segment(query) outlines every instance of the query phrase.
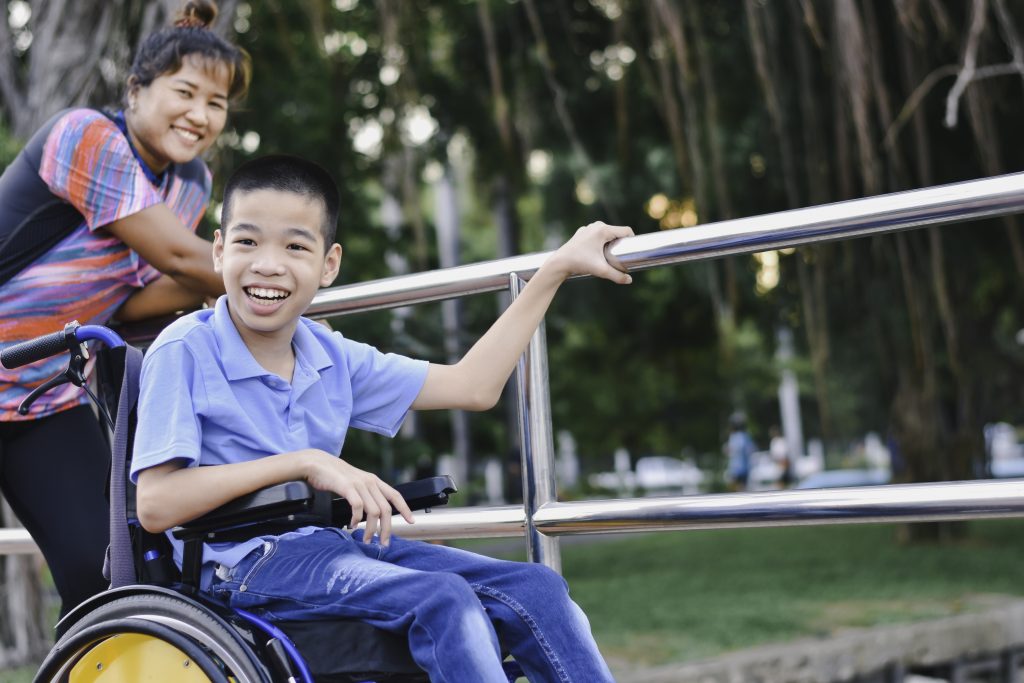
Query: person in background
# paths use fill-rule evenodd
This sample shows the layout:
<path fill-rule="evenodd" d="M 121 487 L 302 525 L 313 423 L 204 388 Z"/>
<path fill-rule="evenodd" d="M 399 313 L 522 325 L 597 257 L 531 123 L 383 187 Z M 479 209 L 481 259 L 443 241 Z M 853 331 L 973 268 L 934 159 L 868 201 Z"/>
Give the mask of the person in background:
<path fill-rule="evenodd" d="M 746 417 L 744 413 L 737 411 L 729 417 L 730 433 L 726 445 L 726 452 L 728 460 L 727 472 L 731 490 L 740 491 L 746 490 L 752 462 L 752 456 L 755 450 L 754 442 L 746 429 Z"/>
<path fill-rule="evenodd" d="M 789 488 L 793 482 L 793 466 L 791 458 L 789 456 L 789 446 L 787 441 L 777 426 L 772 426 L 769 431 L 770 436 L 769 447 L 769 452 L 772 459 L 780 469 L 779 484 L 781 488 Z"/>
<path fill-rule="evenodd" d="M 80 108 L 60 112 L 38 130 L 0 179 L 0 348 L 60 329 L 71 319 L 86 324 L 136 320 L 193 307 L 224 292 L 221 278 L 214 271 L 208 242 L 194 234 L 211 198 L 211 174 L 200 156 L 209 149 L 224 128 L 230 106 L 246 93 L 250 77 L 249 55 L 208 29 L 218 10 L 209 0 L 185 2 L 173 26 L 151 33 L 141 44 L 127 78 L 122 110 L 109 112 Z M 66 359 L 57 357 L 14 370 L 0 369 L 0 491 L 43 552 L 61 598 L 63 613 L 106 587 L 101 571 L 108 534 L 107 502 L 104 494 L 109 457 L 108 443 L 81 389 L 68 384 L 37 401 L 26 416 L 18 413 L 19 402 L 33 389 L 63 369 Z"/>

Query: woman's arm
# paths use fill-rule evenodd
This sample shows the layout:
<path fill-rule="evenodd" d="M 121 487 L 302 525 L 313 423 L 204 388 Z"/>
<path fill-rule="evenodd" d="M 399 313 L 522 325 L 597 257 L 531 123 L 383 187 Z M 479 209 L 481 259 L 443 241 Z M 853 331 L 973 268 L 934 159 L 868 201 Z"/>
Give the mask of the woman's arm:
<path fill-rule="evenodd" d="M 222 277 L 213 270 L 212 245 L 186 228 L 174 213 L 165 204 L 156 204 L 105 226 L 106 230 L 117 237 L 163 274 L 170 276 L 185 288 L 192 290 L 201 296 L 218 296 L 224 293 Z"/>
<path fill-rule="evenodd" d="M 156 280 L 136 292 L 125 301 L 114 316 L 120 322 L 131 322 L 197 308 L 202 304 L 204 297 L 195 291 L 184 287 L 173 278 L 167 275 L 162 275 Z"/>

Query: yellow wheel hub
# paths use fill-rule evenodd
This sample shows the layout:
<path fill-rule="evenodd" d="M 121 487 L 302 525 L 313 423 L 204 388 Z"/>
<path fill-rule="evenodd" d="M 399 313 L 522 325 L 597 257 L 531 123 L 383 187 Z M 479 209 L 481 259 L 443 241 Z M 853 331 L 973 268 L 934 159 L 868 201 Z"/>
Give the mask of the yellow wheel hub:
<path fill-rule="evenodd" d="M 104 640 L 90 650 L 70 672 L 70 683 L 209 683 L 209 679 L 191 659 L 175 647 L 157 638 L 138 634 L 120 634 Z"/>

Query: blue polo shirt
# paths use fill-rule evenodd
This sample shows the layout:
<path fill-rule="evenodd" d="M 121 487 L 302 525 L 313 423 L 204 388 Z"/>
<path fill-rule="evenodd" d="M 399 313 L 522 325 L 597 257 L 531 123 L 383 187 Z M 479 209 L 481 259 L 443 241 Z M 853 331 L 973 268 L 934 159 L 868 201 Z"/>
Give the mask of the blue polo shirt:
<path fill-rule="evenodd" d="M 355 342 L 308 319 L 300 317 L 292 343 L 296 362 L 291 383 L 263 368 L 252 356 L 230 318 L 226 296 L 222 296 L 214 307 L 185 316 L 164 329 L 149 349 L 142 364 L 138 418 L 130 476 L 134 483 L 142 470 L 174 460 L 187 467 L 237 463 L 309 447 L 340 455 L 349 426 L 394 437 L 425 380 L 428 363 L 393 354 L 385 354 L 368 345 Z M 203 561 L 231 567 L 264 541 L 258 538 L 246 542 L 206 544 Z M 181 565 L 181 543 L 172 538 L 176 564 Z M 292 533 L 310 533 L 315 529 L 310 526 Z"/>

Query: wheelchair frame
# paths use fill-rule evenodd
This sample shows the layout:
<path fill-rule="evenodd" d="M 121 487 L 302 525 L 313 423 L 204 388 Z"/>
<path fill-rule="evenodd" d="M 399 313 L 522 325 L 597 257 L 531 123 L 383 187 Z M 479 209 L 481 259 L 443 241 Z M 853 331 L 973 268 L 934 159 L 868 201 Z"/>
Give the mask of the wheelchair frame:
<path fill-rule="evenodd" d="M 113 494 L 118 477 L 124 481 L 125 517 L 118 517 L 112 494 L 111 516 L 114 523 L 128 522 L 135 584 L 111 588 L 76 607 L 57 624 L 58 640 L 33 680 L 76 683 L 133 681 L 139 668 L 159 662 L 171 680 L 256 683 L 294 682 L 355 683 L 369 681 L 401 683 L 430 683 L 426 675 L 413 661 L 404 638 L 355 620 L 272 623 L 255 614 L 224 605 L 199 591 L 204 542 L 237 541 L 311 525 L 342 527 L 351 519 L 352 510 L 346 500 L 313 489 L 303 481 L 286 482 L 245 495 L 171 531 L 185 546 L 181 573 L 171 560 L 170 544 L 165 535 L 147 533 L 135 519 L 133 488 L 127 478 L 136 391 L 117 391 L 116 375 L 128 382 L 137 378 L 137 360 L 117 334 L 104 327 L 69 324 L 61 331 L 5 349 L 0 358 L 5 367 L 14 367 L 70 350 L 69 366 L 26 399 L 23 408 L 51 388 L 67 382 L 85 386 L 86 341 L 98 340 L 111 347 L 104 353 L 109 359 L 123 347 L 124 355 L 113 360 L 123 372 L 99 372 L 105 403 L 89 392 L 101 415 L 115 431 L 111 478 Z M 395 486 L 413 511 L 444 505 L 457 490 L 451 477 L 439 476 Z M 342 661 L 319 661 L 312 667 L 301 651 L 303 641 L 326 640 Z M 510 682 L 523 673 L 513 661 L 506 664 Z M 116 404 L 120 424 L 113 423 L 107 410 Z M 121 552 L 112 539 L 111 555 Z"/>

